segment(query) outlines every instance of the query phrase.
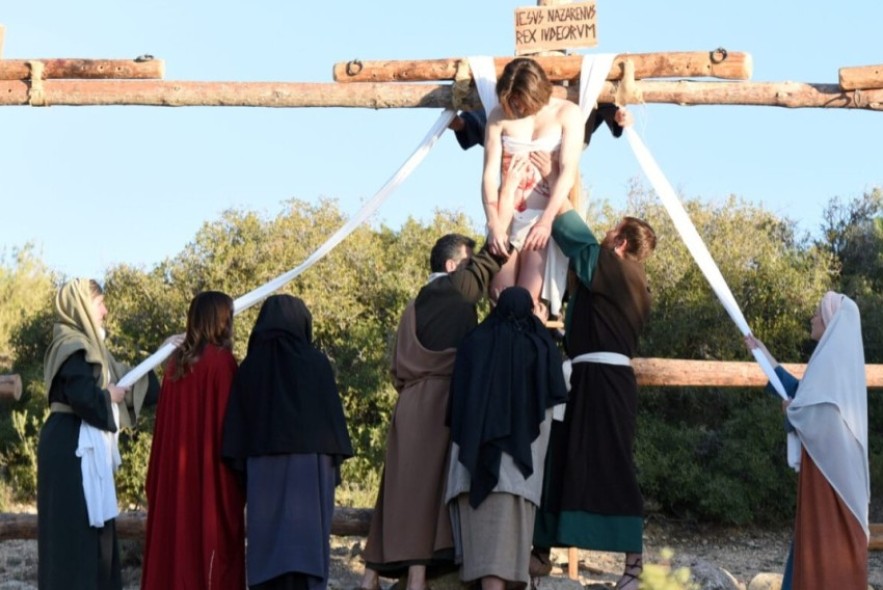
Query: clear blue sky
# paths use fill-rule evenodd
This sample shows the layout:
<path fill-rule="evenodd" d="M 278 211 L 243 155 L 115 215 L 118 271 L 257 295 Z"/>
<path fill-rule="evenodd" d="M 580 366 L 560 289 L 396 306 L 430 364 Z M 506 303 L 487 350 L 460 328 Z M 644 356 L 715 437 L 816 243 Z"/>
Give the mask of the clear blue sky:
<path fill-rule="evenodd" d="M 88 107 L 1 107 L 0 112 L 0 252 L 35 241 L 46 263 L 65 274 L 99 276 L 113 263 L 127 263 L 148 267 L 182 250 L 202 224 L 230 206 L 276 215 L 287 198 L 337 198 L 343 211 L 351 214 L 388 179 L 439 115 L 429 110 Z M 46 57 L 129 58 L 148 53 L 165 60 L 168 80 L 330 81 L 333 63 L 350 60 L 429 58 L 513 54 L 513 9 L 536 4 L 495 1 L 403 2 L 181 1 L 48 0 L 5 2 L 0 20 L 7 28 L 3 57 L 10 59 Z M 732 193 L 796 220 L 801 229 L 816 232 L 823 206 L 834 194 L 850 198 L 883 183 L 883 112 L 726 106 L 687 107 L 652 105 L 634 107 L 638 129 L 671 181 L 685 196 L 719 201 Z M 720 46 L 754 55 L 754 81 L 836 82 L 839 66 L 883 64 L 878 42 L 883 3 L 851 0 L 838 4 L 816 1 L 743 2 L 598 0 L 599 52 L 706 51 Z M 461 151 L 449 133 L 379 213 L 377 220 L 397 227 L 408 214 L 426 219 L 437 206 L 463 210 L 480 222 L 480 150 Z M 601 131 L 583 158 L 583 178 L 593 197 L 622 205 L 630 179 L 641 174 L 626 144 Z"/>

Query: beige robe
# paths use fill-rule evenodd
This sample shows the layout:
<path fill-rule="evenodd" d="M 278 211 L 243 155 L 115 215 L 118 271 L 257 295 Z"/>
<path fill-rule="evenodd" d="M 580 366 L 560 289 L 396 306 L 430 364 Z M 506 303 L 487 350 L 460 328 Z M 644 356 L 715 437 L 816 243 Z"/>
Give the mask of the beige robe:
<path fill-rule="evenodd" d="M 445 423 L 448 401 L 450 380 L 456 354 L 455 348 L 435 352 L 424 348 L 417 339 L 414 303 L 410 302 L 403 316 L 398 331 L 392 366 L 392 371 L 399 397 L 392 418 L 388 434 L 384 472 L 368 536 L 364 557 L 368 566 L 387 575 L 400 575 L 408 564 L 430 562 L 440 551 L 451 550 L 453 545 L 450 521 L 444 497 L 450 445 L 450 432 Z"/>

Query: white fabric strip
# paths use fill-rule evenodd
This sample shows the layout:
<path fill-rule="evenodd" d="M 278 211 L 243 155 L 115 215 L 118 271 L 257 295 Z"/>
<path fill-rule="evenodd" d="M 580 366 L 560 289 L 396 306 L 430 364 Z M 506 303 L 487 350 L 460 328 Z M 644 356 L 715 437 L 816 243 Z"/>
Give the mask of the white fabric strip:
<path fill-rule="evenodd" d="M 616 54 L 595 54 L 584 56 L 581 65 L 579 100 L 579 105 L 584 114 L 584 118 L 587 119 L 597 104 L 597 100 L 613 64 Z"/>
<path fill-rule="evenodd" d="M 423 160 L 444 132 L 457 113 L 445 109 L 413 153 L 397 171 L 365 205 L 346 223 L 304 261 L 297 267 L 279 276 L 262 286 L 236 299 L 234 303 L 234 314 L 238 314 L 263 300 L 319 261 L 375 212 L 398 186 L 404 181 Z M 168 357 L 175 349 L 175 345 L 167 344 L 158 350 L 123 377 L 117 384 L 121 387 L 129 387 Z"/>
<path fill-rule="evenodd" d="M 114 483 L 114 472 L 121 463 L 118 449 L 115 444 L 113 434 L 99 429 L 83 421 L 79 430 L 78 445 L 74 455 L 81 458 L 81 468 L 83 489 L 89 523 L 91 527 L 103 527 L 107 521 L 116 517 L 119 512 Z M 117 404 L 112 404 L 115 409 Z"/>
<path fill-rule="evenodd" d="M 584 56 L 581 65 L 579 105 L 586 121 L 595 106 L 616 54 L 595 54 Z M 544 271 L 544 278 L 541 297 L 549 302 L 549 313 L 555 316 L 561 316 L 562 303 L 566 288 L 566 278 L 569 261 L 555 241 L 550 240 L 547 250 L 547 260 Z"/>
<path fill-rule="evenodd" d="M 671 186 L 637 133 L 631 127 L 627 127 L 624 132 L 638 161 L 669 214 L 677 230 L 691 254 L 729 315 L 744 336 L 752 333 L 741 310 L 708 250 Z M 753 350 L 754 357 L 776 390 L 783 399 L 788 399 L 783 386 L 768 360 L 758 348 Z"/>
<path fill-rule="evenodd" d="M 497 107 L 499 103 L 496 91 L 496 83 L 497 79 L 494 58 L 489 56 L 473 56 L 468 58 L 468 61 L 477 90 L 486 114 L 489 115 L 493 109 Z"/>

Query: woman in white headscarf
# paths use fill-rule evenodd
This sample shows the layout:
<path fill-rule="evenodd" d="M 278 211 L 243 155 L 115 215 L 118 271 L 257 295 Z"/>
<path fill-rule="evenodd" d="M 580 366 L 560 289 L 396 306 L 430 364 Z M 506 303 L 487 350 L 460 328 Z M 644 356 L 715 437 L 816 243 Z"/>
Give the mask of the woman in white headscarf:
<path fill-rule="evenodd" d="M 62 286 L 55 299 L 56 320 L 53 327 L 52 340 L 44 358 L 44 377 L 50 413 L 41 430 L 37 453 L 38 469 L 38 585 L 41 590 L 118 590 L 122 587 L 121 570 L 115 523 L 118 509 L 114 485 L 114 472 L 120 463 L 116 436 L 120 428 L 131 426 L 143 406 L 155 403 L 160 384 L 151 372 L 128 390 L 115 385 L 128 370 L 127 366 L 116 361 L 105 345 L 104 319 L 107 314 L 103 290 L 95 280 L 74 279 Z"/>
<path fill-rule="evenodd" d="M 829 292 L 824 296 L 811 320 L 811 338 L 819 342 L 800 382 L 779 365 L 760 341 L 749 335 L 745 338 L 749 349 L 760 348 L 770 360 L 792 400 L 784 402 L 788 424 L 801 447 L 799 459 L 791 464 L 799 470 L 798 497 L 794 537 L 783 580 L 782 589 L 837 588 L 843 590 L 865 590 L 868 586 L 868 510 L 870 494 L 867 446 L 867 390 L 859 309 L 851 299 L 839 293 Z"/>

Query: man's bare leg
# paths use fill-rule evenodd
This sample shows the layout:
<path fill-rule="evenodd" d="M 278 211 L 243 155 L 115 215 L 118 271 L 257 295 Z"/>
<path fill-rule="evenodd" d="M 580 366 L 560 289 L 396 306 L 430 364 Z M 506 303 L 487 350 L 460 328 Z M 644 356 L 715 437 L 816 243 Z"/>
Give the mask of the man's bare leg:
<path fill-rule="evenodd" d="M 545 321 L 548 316 L 548 311 L 544 303 L 540 300 L 544 279 L 546 259 L 546 254 L 545 250 L 534 250 L 530 251 L 525 251 L 520 254 L 519 268 L 517 278 L 517 284 L 529 291 L 534 302 L 535 313 Z"/>
<path fill-rule="evenodd" d="M 505 581 L 501 578 L 494 576 L 486 576 L 481 579 L 481 586 L 482 590 L 505 590 L 506 585 Z"/>
<path fill-rule="evenodd" d="M 490 285 L 489 294 L 490 298 L 495 304 L 500 295 L 505 288 L 515 285 L 519 270 L 519 253 L 514 249 L 500 270 L 493 278 Z"/>
<path fill-rule="evenodd" d="M 407 590 L 426 590 L 426 565 L 413 565 L 408 568 L 407 586 Z"/>

